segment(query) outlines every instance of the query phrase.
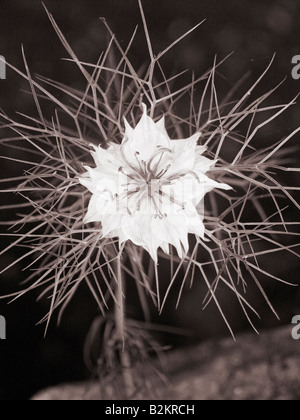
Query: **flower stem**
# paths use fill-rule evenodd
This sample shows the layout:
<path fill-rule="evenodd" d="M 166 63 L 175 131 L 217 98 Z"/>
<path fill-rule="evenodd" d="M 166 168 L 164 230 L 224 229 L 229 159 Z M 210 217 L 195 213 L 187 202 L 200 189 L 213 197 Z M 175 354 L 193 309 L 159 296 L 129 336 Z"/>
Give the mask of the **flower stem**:
<path fill-rule="evenodd" d="M 117 275 L 118 281 L 116 294 L 117 302 L 115 305 L 115 317 L 116 331 L 119 342 L 122 343 L 122 347 L 120 349 L 120 360 L 122 373 L 122 377 L 124 386 L 124 394 L 126 398 L 130 398 L 134 395 L 135 389 L 133 377 L 133 373 L 131 367 L 130 356 L 126 347 L 125 326 L 126 311 L 125 309 L 124 286 L 124 282 L 123 273 L 121 265 L 121 253 L 120 253 L 117 260 Z"/>

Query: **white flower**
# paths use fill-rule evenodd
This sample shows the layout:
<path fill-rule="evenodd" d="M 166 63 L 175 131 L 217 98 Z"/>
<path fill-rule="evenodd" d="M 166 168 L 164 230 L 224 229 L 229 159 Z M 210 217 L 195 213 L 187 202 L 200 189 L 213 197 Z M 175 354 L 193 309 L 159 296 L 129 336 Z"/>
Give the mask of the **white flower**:
<path fill-rule="evenodd" d="M 146 249 L 157 263 L 157 249 L 162 248 L 165 253 L 169 253 L 169 246 L 174 245 L 181 259 L 189 250 L 188 233 L 204 238 L 205 229 L 202 216 L 197 208 L 203 201 L 205 194 L 216 188 L 228 190 L 230 186 L 216 182 L 204 174 L 217 162 L 203 156 L 206 147 L 196 145 L 200 136 L 199 132 L 186 140 L 171 140 L 165 128 L 164 117 L 156 123 L 148 115 L 144 104 L 144 113 L 136 128 L 132 128 L 125 119 L 126 132 L 122 145 L 111 144 L 107 150 L 97 146 L 92 154 L 96 164 L 95 168 L 86 167 L 87 171 L 80 179 L 80 183 L 86 187 L 92 195 L 84 222 L 101 222 L 103 237 L 119 238 L 120 244 L 130 240 L 135 244 Z"/>

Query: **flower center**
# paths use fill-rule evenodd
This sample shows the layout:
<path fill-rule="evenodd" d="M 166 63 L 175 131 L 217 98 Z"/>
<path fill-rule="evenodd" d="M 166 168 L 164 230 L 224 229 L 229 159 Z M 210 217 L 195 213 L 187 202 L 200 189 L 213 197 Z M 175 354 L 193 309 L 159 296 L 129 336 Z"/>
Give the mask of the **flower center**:
<path fill-rule="evenodd" d="M 162 218 L 166 217 L 168 215 L 162 211 L 163 192 L 162 191 L 162 180 L 158 178 L 153 174 L 146 173 L 141 179 L 135 179 L 128 185 L 131 186 L 135 185 L 135 192 L 131 198 L 136 202 L 136 210 L 140 211 L 143 206 L 142 210 L 148 213 L 153 214 L 157 217 Z"/>
<path fill-rule="evenodd" d="M 147 181 L 148 195 L 149 197 L 153 197 L 154 195 L 159 194 L 159 193 L 161 189 L 161 184 L 160 180 L 155 178 L 151 178 L 150 181 Z"/>
<path fill-rule="evenodd" d="M 163 186 L 171 183 L 182 176 L 181 174 L 175 175 L 168 177 L 167 173 L 172 165 L 168 163 L 168 159 L 163 159 L 166 153 L 172 153 L 172 150 L 162 147 L 158 147 L 156 151 L 148 162 L 141 159 L 139 151 L 134 154 L 137 164 L 133 166 L 125 158 L 123 153 L 123 157 L 127 167 L 126 173 L 124 168 L 120 168 L 120 171 L 127 175 L 129 181 L 127 185 L 128 213 L 133 214 L 138 211 L 142 211 L 160 218 L 166 218 L 175 203 L 181 210 L 185 209 L 186 204 L 175 199 L 172 194 L 168 194 L 163 191 Z"/>

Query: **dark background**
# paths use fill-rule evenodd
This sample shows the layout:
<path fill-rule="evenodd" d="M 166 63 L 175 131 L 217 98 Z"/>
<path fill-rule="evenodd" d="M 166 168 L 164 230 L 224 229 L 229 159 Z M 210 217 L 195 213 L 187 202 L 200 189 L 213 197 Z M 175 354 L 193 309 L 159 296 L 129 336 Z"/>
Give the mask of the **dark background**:
<path fill-rule="evenodd" d="M 216 54 L 221 59 L 231 52 L 236 52 L 222 67 L 222 75 L 229 89 L 250 70 L 253 79 L 263 71 L 275 52 L 277 57 L 263 88 L 267 90 L 287 76 L 286 84 L 274 95 L 278 103 L 290 101 L 300 90 L 300 82 L 291 79 L 292 56 L 300 54 L 299 35 L 299 0 L 222 0 L 144 0 L 143 4 L 149 27 L 154 51 L 159 52 L 180 35 L 205 18 L 206 22 L 164 60 L 165 72 L 178 71 L 189 68 L 203 74 L 212 64 Z M 26 399 L 42 387 L 65 381 L 84 379 L 89 376 L 82 360 L 82 350 L 85 334 L 98 311 L 87 290 L 83 286 L 68 310 L 59 328 L 53 323 L 46 338 L 43 338 L 44 326 L 34 326 L 46 312 L 47 302 L 35 303 L 35 293 L 31 294 L 7 306 L 0 300 L 0 314 L 7 318 L 7 341 L 0 341 L 0 399 Z M 104 16 L 122 44 L 127 45 L 137 23 L 140 28 L 132 52 L 137 65 L 143 63 L 147 55 L 137 0 L 63 0 L 45 0 L 45 4 L 51 12 L 77 54 L 82 60 L 95 62 L 101 52 L 107 45 L 107 33 L 99 17 Z M 30 0 L 1 0 L 0 19 L 0 54 L 17 67 L 23 69 L 21 49 L 23 43 L 28 62 L 33 73 L 37 73 L 75 86 L 79 84 L 78 73 L 59 59 L 67 56 L 49 21 L 40 1 Z M 211 308 L 202 314 L 196 289 L 186 292 L 181 311 L 174 312 L 172 299 L 161 322 L 193 331 L 193 338 L 176 338 L 168 334 L 162 339 L 175 345 L 186 344 L 212 337 L 224 336 L 228 333 L 216 309 Z M 12 117 L 17 110 L 29 113 L 33 110 L 31 98 L 21 92 L 28 86 L 8 68 L 7 80 L 0 80 L 0 107 Z M 299 309 L 297 289 L 275 285 L 270 288 L 270 297 L 281 317 L 281 323 L 290 322 L 292 316 Z M 277 136 L 289 132 L 299 124 L 299 105 L 290 109 L 282 119 L 271 128 Z M 290 261 L 273 258 L 267 262 L 289 281 L 298 282 L 298 266 Z M 223 303 L 236 332 L 249 328 L 239 311 L 231 301 L 231 297 L 224 292 Z M 18 265 L 0 278 L 0 294 L 6 293 L 13 286 L 17 286 L 26 276 Z M 259 296 L 254 296 L 263 314 L 258 326 L 261 330 L 280 324 L 266 309 Z M 1 161 L 1 177 L 13 176 L 15 168 Z M 1 267 L 18 257 L 18 250 L 0 258 Z M 1 248 L 9 244 L 8 240 L 1 238 Z"/>

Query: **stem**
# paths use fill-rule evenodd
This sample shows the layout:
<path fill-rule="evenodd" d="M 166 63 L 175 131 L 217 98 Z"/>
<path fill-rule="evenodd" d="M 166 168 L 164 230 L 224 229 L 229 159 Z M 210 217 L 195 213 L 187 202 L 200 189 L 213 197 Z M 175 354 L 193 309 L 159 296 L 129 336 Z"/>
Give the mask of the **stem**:
<path fill-rule="evenodd" d="M 117 334 L 119 339 L 123 344 L 123 351 L 125 347 L 125 312 L 124 303 L 123 280 L 123 275 L 121 267 L 121 258 L 122 257 L 118 256 L 117 269 L 117 277 L 118 281 L 116 293 L 116 298 L 117 302 L 115 305 L 115 318 Z"/>
<path fill-rule="evenodd" d="M 125 327 L 125 319 L 126 315 L 125 308 L 124 285 L 124 281 L 123 274 L 121 266 L 121 251 L 117 260 L 117 274 L 118 282 L 116 294 L 117 302 L 115 305 L 115 320 L 117 337 L 122 344 L 122 348 L 120 350 L 120 360 L 123 380 L 124 386 L 124 395 L 129 399 L 134 395 L 135 389 L 133 377 L 133 373 L 131 368 L 131 364 L 130 357 L 126 348 Z"/>

